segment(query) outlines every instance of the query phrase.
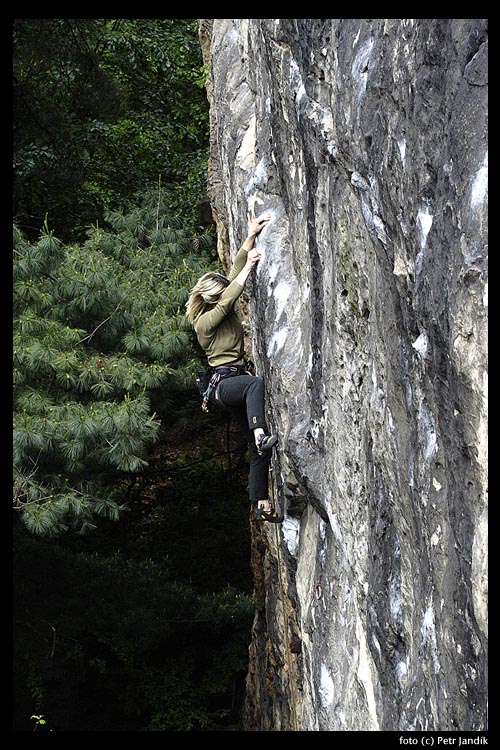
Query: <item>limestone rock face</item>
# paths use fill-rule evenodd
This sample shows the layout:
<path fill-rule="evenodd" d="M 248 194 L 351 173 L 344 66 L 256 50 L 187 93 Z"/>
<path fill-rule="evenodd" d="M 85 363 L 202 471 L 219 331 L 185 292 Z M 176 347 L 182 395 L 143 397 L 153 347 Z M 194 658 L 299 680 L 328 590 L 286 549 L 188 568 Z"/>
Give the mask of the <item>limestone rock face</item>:
<path fill-rule="evenodd" d="M 257 608 L 251 645 L 245 714 L 246 730 L 480 730 L 486 728 L 487 590 L 486 586 L 487 232 L 487 25 L 484 19 L 218 19 L 201 21 L 201 40 L 211 71 L 208 91 L 211 107 L 212 150 L 209 183 L 213 208 L 221 233 L 221 257 L 233 256 L 246 235 L 250 218 L 269 210 L 273 219 L 257 239 L 263 256 L 246 290 L 253 359 L 266 382 L 269 423 L 281 438 L 274 460 L 272 490 L 286 517 L 282 527 L 252 525 Z"/>

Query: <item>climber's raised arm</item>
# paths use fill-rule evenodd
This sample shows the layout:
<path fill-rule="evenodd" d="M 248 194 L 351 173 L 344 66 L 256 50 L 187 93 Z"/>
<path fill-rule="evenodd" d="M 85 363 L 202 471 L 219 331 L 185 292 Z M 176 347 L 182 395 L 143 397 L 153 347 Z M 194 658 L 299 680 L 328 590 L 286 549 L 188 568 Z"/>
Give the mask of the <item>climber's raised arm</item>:
<path fill-rule="evenodd" d="M 235 280 L 244 267 L 247 261 L 247 255 L 254 245 L 255 240 L 257 236 L 267 224 L 270 219 L 270 214 L 263 214 L 250 222 L 249 227 L 248 234 L 240 249 L 235 257 L 234 261 L 228 276 L 229 281 Z M 248 276 L 248 273 L 244 280 L 249 277 Z"/>

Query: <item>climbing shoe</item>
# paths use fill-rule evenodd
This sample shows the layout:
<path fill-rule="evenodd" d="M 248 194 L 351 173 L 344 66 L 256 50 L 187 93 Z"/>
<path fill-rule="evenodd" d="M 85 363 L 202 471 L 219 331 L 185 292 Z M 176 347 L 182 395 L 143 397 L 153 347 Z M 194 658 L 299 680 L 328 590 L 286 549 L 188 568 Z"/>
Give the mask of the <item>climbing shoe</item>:
<path fill-rule="evenodd" d="M 272 523 L 281 523 L 284 519 L 283 515 L 278 515 L 277 511 L 272 508 L 269 511 L 259 507 L 256 512 L 256 516 L 258 520 L 266 521 Z"/>
<path fill-rule="evenodd" d="M 258 437 L 257 443 L 257 451 L 259 455 L 263 455 L 263 454 L 271 451 L 273 447 L 277 442 L 278 438 L 277 435 L 269 435 L 263 434 Z"/>

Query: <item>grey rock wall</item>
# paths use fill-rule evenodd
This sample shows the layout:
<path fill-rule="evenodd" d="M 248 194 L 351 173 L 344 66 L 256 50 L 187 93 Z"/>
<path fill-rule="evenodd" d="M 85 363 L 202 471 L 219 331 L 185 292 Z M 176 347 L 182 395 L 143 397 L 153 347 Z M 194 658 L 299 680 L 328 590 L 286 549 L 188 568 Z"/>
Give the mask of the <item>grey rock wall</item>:
<path fill-rule="evenodd" d="M 486 582 L 487 480 L 487 25 L 484 19 L 218 19 L 200 21 L 201 40 L 212 74 L 207 88 L 211 106 L 212 147 L 209 186 L 219 232 L 221 257 L 228 261 L 242 243 L 250 218 L 266 209 L 273 219 L 257 240 L 263 255 L 246 295 L 253 357 L 266 380 L 269 421 L 280 437 L 272 485 L 276 500 L 287 512 L 281 528 L 253 526 L 253 560 L 257 606 L 250 655 L 245 716 L 247 730 L 477 730 L 486 729 L 487 586 Z"/>

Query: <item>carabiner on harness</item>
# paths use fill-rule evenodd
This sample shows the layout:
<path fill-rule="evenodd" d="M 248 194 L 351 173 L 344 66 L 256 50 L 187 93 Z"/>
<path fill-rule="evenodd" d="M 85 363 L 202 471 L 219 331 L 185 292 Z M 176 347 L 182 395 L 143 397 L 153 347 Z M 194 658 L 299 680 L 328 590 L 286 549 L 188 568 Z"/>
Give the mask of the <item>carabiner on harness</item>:
<path fill-rule="evenodd" d="M 203 395 L 202 405 L 201 407 L 204 412 L 208 412 L 208 404 L 221 378 L 221 374 L 217 372 L 214 372 L 211 377 L 207 388 Z"/>

